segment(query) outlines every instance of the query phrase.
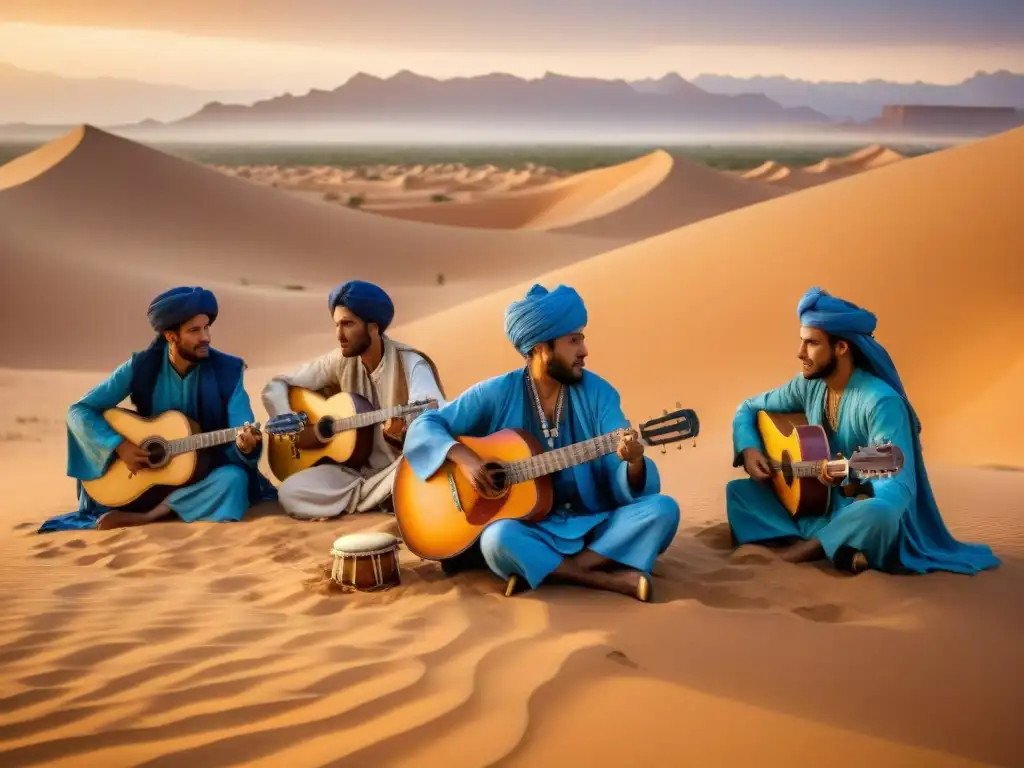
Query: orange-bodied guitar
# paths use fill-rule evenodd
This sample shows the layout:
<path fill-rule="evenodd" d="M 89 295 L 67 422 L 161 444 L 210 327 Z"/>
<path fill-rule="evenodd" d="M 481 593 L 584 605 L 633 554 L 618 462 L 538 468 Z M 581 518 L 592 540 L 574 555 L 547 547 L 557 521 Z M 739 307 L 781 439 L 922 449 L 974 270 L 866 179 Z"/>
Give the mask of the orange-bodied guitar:
<path fill-rule="evenodd" d="M 765 448 L 764 452 L 772 471 L 771 483 L 779 500 L 793 517 L 821 515 L 828 511 L 832 489 L 818 480 L 821 462 L 826 460 L 832 477 L 843 478 L 850 474 L 860 478 L 879 478 L 898 473 L 903 468 L 904 458 L 899 447 L 889 443 L 858 449 L 851 458 L 832 459 L 828 439 L 823 427 L 808 424 L 803 413 L 777 413 L 760 410 L 757 414 L 757 426 Z"/>
<path fill-rule="evenodd" d="M 132 474 L 125 462 L 117 456 L 101 477 L 82 482 L 83 489 L 92 499 L 109 508 L 131 511 L 147 511 L 157 505 L 173 490 L 197 482 L 207 475 L 211 468 L 210 455 L 206 449 L 234 442 L 242 427 L 201 433 L 195 421 L 178 411 L 167 411 L 152 418 L 144 418 L 134 411 L 122 408 L 112 408 L 103 413 L 104 418 L 115 431 L 149 453 L 149 467 Z M 250 426 L 258 433 L 261 426 L 257 423 Z"/>
<path fill-rule="evenodd" d="M 355 393 L 339 392 L 328 398 L 308 389 L 292 386 L 289 390 L 289 404 L 293 412 L 279 415 L 268 420 L 264 431 L 274 439 L 268 440 L 268 463 L 273 474 L 282 481 L 298 471 L 323 463 L 334 463 L 358 469 L 366 463 L 372 451 L 374 426 L 393 418 L 403 418 L 436 407 L 436 401 L 424 400 L 390 408 L 374 410 L 372 404 L 364 397 Z M 297 450 L 289 438 L 296 437 L 303 429 L 315 429 L 327 441 L 320 447 Z"/>
<path fill-rule="evenodd" d="M 481 496 L 454 463 L 447 461 L 427 480 L 419 480 L 403 456 L 396 471 L 392 495 L 394 510 L 401 534 L 408 549 L 423 559 L 441 560 L 456 556 L 472 545 L 490 522 L 503 519 L 540 520 L 551 511 L 553 499 L 552 473 L 616 452 L 623 430 L 615 430 L 591 439 L 545 452 L 534 436 L 524 430 L 505 429 L 484 437 L 457 437 L 458 441 L 472 450 L 485 461 L 500 492 L 496 497 Z M 643 423 L 637 429 L 640 441 L 649 446 L 662 446 L 697 436 L 700 424 L 693 409 L 680 409 Z"/>

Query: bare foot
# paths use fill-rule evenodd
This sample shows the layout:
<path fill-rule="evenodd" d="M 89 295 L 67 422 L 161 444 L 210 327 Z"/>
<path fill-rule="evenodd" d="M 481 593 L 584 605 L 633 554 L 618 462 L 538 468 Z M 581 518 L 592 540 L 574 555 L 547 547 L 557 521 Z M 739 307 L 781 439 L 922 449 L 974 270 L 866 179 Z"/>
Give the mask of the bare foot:
<path fill-rule="evenodd" d="M 650 577 L 639 571 L 630 569 L 609 574 L 620 586 L 621 593 L 645 602 L 653 600 L 653 586 Z"/>
<path fill-rule="evenodd" d="M 122 510 L 111 510 L 97 518 L 96 529 L 103 530 L 124 527 L 131 527 L 149 523 L 171 514 L 172 508 L 165 502 L 145 513 L 129 512 Z"/>
<path fill-rule="evenodd" d="M 146 513 L 127 512 L 122 510 L 112 510 L 102 515 L 97 519 L 96 526 L 96 530 L 105 530 L 124 527 L 129 527 L 141 525 L 149 522 L 146 518 Z"/>
<path fill-rule="evenodd" d="M 824 557 L 824 550 L 820 542 L 815 539 L 810 539 L 805 541 L 799 542 L 780 551 L 779 556 L 782 561 L 793 563 L 800 563 L 818 559 Z"/>

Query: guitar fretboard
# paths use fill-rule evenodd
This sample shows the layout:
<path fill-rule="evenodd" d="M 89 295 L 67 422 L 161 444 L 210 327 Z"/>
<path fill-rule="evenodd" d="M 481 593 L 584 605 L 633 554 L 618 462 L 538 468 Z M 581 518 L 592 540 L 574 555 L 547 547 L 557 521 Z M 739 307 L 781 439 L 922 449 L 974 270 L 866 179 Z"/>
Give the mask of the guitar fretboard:
<path fill-rule="evenodd" d="M 551 450 L 529 458 L 507 463 L 504 468 L 508 476 L 508 484 L 515 484 L 560 471 L 598 458 L 616 450 L 622 431 L 616 430 L 596 437 L 557 449 Z"/>
<path fill-rule="evenodd" d="M 816 478 L 819 473 L 819 466 L 818 462 L 808 461 L 798 461 L 790 464 L 790 471 L 793 477 L 800 478 Z M 845 476 L 847 463 L 844 461 L 830 461 L 828 464 L 830 473 L 834 476 Z M 783 470 L 783 463 L 769 459 L 768 463 L 772 470 L 781 473 Z"/>
<path fill-rule="evenodd" d="M 426 410 L 429 404 L 404 405 L 362 413 L 334 421 L 332 425 L 332 432 L 335 434 L 384 422 L 392 418 L 400 418 Z"/>
<path fill-rule="evenodd" d="M 203 433 L 169 441 L 167 445 L 168 454 L 173 456 L 228 443 L 234 441 L 243 427 L 236 427 L 227 429 Z"/>

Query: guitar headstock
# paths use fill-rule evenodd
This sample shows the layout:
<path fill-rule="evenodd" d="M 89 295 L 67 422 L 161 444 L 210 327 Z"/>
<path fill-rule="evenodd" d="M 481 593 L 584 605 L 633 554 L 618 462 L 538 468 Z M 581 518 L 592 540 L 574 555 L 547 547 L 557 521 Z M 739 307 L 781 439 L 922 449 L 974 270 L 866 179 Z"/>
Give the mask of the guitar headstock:
<path fill-rule="evenodd" d="M 872 446 L 858 448 L 848 460 L 849 470 L 858 476 L 867 479 L 887 477 L 895 474 L 901 471 L 904 464 L 904 455 L 900 448 L 889 441 Z"/>
<path fill-rule="evenodd" d="M 308 425 L 308 417 L 306 413 L 301 412 L 299 413 L 287 413 L 272 417 L 265 425 L 264 430 L 268 435 L 278 437 L 285 437 L 295 435 L 301 432 Z"/>
<path fill-rule="evenodd" d="M 640 424 L 637 430 L 642 443 L 648 446 L 662 446 L 663 452 L 667 451 L 666 445 L 673 443 L 680 443 L 686 439 L 695 438 L 699 433 L 699 420 L 696 413 L 693 409 L 683 409 L 678 402 L 676 410 L 671 411 L 665 410 L 662 416 L 650 419 Z M 678 448 L 682 448 L 681 443 Z"/>

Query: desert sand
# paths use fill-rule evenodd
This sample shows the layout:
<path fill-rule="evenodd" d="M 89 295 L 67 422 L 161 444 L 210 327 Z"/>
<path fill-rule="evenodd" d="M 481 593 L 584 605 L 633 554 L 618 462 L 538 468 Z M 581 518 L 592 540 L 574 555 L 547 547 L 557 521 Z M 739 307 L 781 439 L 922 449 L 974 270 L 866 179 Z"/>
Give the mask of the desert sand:
<path fill-rule="evenodd" d="M 1023 423 L 1012 402 L 1024 383 L 1024 280 L 1019 206 L 1024 130 L 877 167 L 689 221 L 651 238 L 626 235 L 662 182 L 621 168 L 625 189 L 576 198 L 580 225 L 622 216 L 614 233 L 510 231 L 409 221 L 306 200 L 87 129 L 0 169 L 0 258 L 5 274 L 0 467 L 4 535 L 0 558 L 6 620 L 0 632 L 0 764 L 177 766 L 478 765 L 938 766 L 1021 765 L 1021 591 L 1024 584 L 1024 458 L 1017 442 Z M 535 282 L 576 286 L 588 304 L 590 367 L 616 384 L 634 424 L 679 404 L 699 411 L 702 430 L 694 445 L 652 456 L 684 515 L 678 537 L 656 568 L 654 605 L 558 585 L 505 599 L 499 579 L 483 572 L 450 577 L 402 549 L 403 585 L 376 595 L 332 593 L 314 582 L 335 537 L 358 530 L 398 531 L 392 517 L 373 513 L 316 524 L 291 521 L 270 504 L 235 525 L 167 523 L 112 532 L 34 533 L 43 518 L 72 506 L 75 486 L 65 475 L 64 409 L 149 337 L 144 310 L 152 294 L 175 283 L 206 284 L 223 299 L 214 343 L 253 361 L 245 379 L 260 419 L 259 390 L 268 376 L 331 347 L 325 288 L 351 276 L 378 280 L 401 302 L 393 337 L 425 348 L 438 362 L 449 394 L 521 363 L 501 332 L 503 308 Z M 892 354 L 921 418 L 930 478 L 947 523 L 957 537 L 993 545 L 1004 565 L 976 576 L 843 576 L 822 565 L 794 566 L 728 549 L 723 484 L 742 473 L 730 466 L 730 421 L 738 400 L 786 380 L 796 371 L 798 297 L 813 283 L 864 304 L 881 317 L 877 336 Z"/>

